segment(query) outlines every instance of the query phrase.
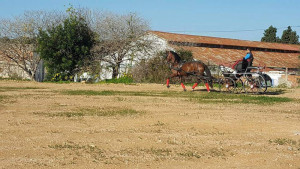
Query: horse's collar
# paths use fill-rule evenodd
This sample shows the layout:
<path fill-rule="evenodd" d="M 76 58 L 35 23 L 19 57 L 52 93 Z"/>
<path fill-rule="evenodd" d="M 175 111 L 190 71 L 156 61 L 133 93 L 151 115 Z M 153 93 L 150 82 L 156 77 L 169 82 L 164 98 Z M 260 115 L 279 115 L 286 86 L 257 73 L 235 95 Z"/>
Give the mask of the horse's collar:
<path fill-rule="evenodd" d="M 170 64 L 170 69 L 177 70 L 175 71 L 180 71 L 182 67 L 182 64 L 183 66 L 184 62 L 178 62 L 180 63 L 176 63 Z"/>

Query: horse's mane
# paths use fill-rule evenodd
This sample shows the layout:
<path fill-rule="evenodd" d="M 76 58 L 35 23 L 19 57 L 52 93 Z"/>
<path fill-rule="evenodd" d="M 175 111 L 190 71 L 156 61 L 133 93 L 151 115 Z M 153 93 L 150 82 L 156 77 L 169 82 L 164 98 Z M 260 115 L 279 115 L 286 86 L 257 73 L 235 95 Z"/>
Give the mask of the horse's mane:
<path fill-rule="evenodd" d="M 175 61 L 179 63 L 181 60 L 180 56 L 175 52 L 173 51 L 169 51 L 174 55 Z"/>

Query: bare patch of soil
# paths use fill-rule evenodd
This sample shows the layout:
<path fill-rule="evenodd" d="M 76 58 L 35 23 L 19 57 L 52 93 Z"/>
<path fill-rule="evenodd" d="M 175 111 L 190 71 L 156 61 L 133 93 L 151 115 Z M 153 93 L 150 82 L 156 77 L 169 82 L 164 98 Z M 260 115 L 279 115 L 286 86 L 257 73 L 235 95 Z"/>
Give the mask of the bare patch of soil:
<path fill-rule="evenodd" d="M 168 97 L 135 95 L 71 95 L 63 93 L 63 91 L 76 90 L 140 92 L 153 92 L 151 93 L 181 91 L 180 86 L 173 86 L 168 90 L 164 85 L 152 84 L 138 84 L 134 85 L 112 84 L 60 84 L 8 81 L 0 81 L 0 168 L 7 168 L 300 168 L 300 89 L 288 89 L 275 97 L 286 97 L 294 99 L 293 101 L 268 105 L 236 103 L 227 103 L 217 102 L 219 98 L 215 98 L 216 103 L 198 102 L 182 97 Z M 198 90 L 198 95 L 206 94 L 204 90 Z"/>

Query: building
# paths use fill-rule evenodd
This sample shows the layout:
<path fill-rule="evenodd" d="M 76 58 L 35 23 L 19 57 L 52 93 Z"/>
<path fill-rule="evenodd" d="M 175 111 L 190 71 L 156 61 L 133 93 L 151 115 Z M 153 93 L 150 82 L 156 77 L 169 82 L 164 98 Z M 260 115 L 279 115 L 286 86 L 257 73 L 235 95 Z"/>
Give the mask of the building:
<path fill-rule="evenodd" d="M 157 31 L 149 31 L 145 39 L 153 41 L 153 48 L 147 54 L 141 53 L 139 58 L 146 58 L 151 57 L 160 51 L 167 50 L 175 50 L 179 48 L 192 51 L 194 58 L 203 62 L 209 65 L 229 65 L 245 56 L 247 48 L 251 48 L 254 56 L 253 66 L 265 66 L 265 71 L 272 79 L 275 86 L 285 82 L 289 86 L 294 86 L 298 84 L 296 80 L 300 77 L 296 75 L 298 73 L 300 65 L 299 61 L 300 51 L 300 45 L 283 44 L 275 43 L 270 43 L 251 41 L 233 39 L 212 37 L 191 35 L 170 33 Z M 26 74 L 14 64 L 2 60 L 0 55 L 0 76 L 5 77 L 18 74 L 19 77 L 28 78 Z M 101 79 L 106 79 L 111 78 L 112 72 L 111 68 L 104 63 L 100 63 L 103 69 L 99 74 Z M 121 73 L 128 71 L 135 63 L 127 59 L 128 61 L 123 63 L 121 69 L 120 68 Z"/>
<path fill-rule="evenodd" d="M 275 43 L 271 43 L 251 41 L 232 39 L 211 37 L 180 34 L 171 33 L 156 31 L 150 31 L 149 33 L 157 38 L 152 39 L 159 39 L 160 44 L 166 44 L 165 49 L 172 49 L 181 48 L 192 51 L 194 58 L 203 62 L 210 65 L 229 65 L 233 62 L 240 59 L 246 55 L 246 49 L 251 47 L 254 58 L 253 66 L 262 66 L 266 68 L 265 72 L 270 75 L 272 79 L 275 86 L 281 83 L 291 83 L 285 80 L 290 79 L 290 81 L 294 81 L 294 86 L 299 76 L 294 75 L 299 71 L 300 63 L 299 64 L 300 49 L 300 45 L 283 44 Z M 165 41 L 163 43 L 160 41 Z"/>

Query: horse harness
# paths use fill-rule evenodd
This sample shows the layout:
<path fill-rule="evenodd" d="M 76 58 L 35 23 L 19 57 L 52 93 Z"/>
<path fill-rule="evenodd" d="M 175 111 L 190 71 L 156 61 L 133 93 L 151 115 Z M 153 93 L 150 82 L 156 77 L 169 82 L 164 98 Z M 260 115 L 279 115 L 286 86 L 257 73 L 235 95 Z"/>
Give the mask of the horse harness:
<path fill-rule="evenodd" d="M 170 62 L 169 68 L 170 66 L 170 69 L 177 71 L 177 74 L 180 75 L 180 74 L 178 73 L 183 72 L 189 75 L 197 75 L 198 72 L 184 72 L 186 71 L 182 70 L 182 66 L 187 62 L 182 62 L 178 63 L 177 67 L 173 66 Z"/>

